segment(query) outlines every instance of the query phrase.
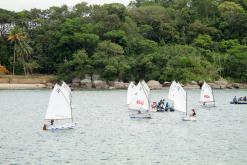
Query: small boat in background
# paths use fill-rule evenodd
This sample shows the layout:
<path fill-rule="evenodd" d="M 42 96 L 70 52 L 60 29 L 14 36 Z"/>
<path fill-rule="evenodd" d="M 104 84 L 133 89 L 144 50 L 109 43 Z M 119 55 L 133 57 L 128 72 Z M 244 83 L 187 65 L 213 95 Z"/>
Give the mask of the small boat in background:
<path fill-rule="evenodd" d="M 204 81 L 204 82 L 201 89 L 200 101 L 205 107 L 206 103 L 208 105 L 213 105 L 211 104 L 212 102 L 214 107 L 215 105 L 215 101 L 213 91 L 211 87 Z"/>
<path fill-rule="evenodd" d="M 237 98 L 236 95 L 230 103 L 231 104 L 247 104 L 247 97 L 246 96 L 244 97 Z"/>
<path fill-rule="evenodd" d="M 151 119 L 151 114 L 149 113 L 150 109 L 150 90 L 148 86 L 147 85 L 143 79 L 142 81 L 140 81 L 136 87 L 136 92 L 131 100 L 129 106 L 128 104 L 128 109 L 132 110 L 136 110 L 138 112 L 134 114 L 130 114 L 130 118 L 147 119 Z"/>

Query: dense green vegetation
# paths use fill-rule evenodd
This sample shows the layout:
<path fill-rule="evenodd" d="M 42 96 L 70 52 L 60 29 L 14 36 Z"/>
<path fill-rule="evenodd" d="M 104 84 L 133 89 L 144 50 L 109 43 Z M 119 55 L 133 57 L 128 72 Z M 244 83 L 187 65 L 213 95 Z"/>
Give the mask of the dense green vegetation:
<path fill-rule="evenodd" d="M 158 80 L 162 82 L 175 79 L 180 81 L 203 80 L 211 81 L 223 78 L 241 82 L 247 82 L 247 0 L 233 0 L 229 1 L 221 0 L 137 0 L 130 3 L 128 7 L 118 3 L 90 6 L 85 3 L 80 3 L 71 8 L 66 6 L 52 7 L 46 10 L 33 9 L 29 11 L 15 12 L 0 9 L 0 64 L 8 68 L 14 74 L 30 74 L 34 73 L 45 74 L 57 74 L 65 80 L 71 80 L 74 76 L 83 78 L 85 74 L 91 75 L 96 74 L 107 80 L 118 80 L 125 81 L 142 78 Z"/>

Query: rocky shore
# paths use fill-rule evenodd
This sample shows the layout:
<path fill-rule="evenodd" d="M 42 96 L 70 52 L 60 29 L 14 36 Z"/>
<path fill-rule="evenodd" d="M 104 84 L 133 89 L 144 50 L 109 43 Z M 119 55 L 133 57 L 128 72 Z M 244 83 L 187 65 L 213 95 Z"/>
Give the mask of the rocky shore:
<path fill-rule="evenodd" d="M 130 83 L 115 81 L 108 81 L 98 80 L 84 79 L 80 80 L 79 78 L 74 78 L 76 79 L 73 79 L 71 84 L 69 84 L 72 88 L 77 89 L 75 88 L 90 89 L 127 89 L 129 84 Z M 225 80 L 219 80 L 221 81 L 216 81 L 208 83 L 213 89 L 247 89 L 247 84 L 241 83 L 235 83 L 229 82 Z M 153 80 L 149 80 L 147 83 L 147 84 L 151 90 L 155 90 L 165 88 L 169 88 L 171 84 L 171 82 L 164 82 L 162 85 L 159 81 Z M 183 87 L 187 89 L 200 89 L 200 88 L 203 83 L 203 81 L 190 81 L 192 82 L 186 84 L 182 84 Z"/>
<path fill-rule="evenodd" d="M 54 85 L 57 81 L 54 76 L 34 76 L 30 77 L 22 76 L 0 76 L 0 89 L 34 89 L 49 88 L 53 88 Z M 127 89 L 129 84 L 130 83 L 115 81 L 106 81 L 102 80 L 97 77 L 92 80 L 89 78 L 82 79 L 78 78 L 74 78 L 71 83 L 68 84 L 74 89 Z M 225 80 L 219 80 L 221 81 L 208 82 L 209 85 L 214 89 L 247 89 L 247 83 L 235 83 L 229 82 Z M 166 82 L 161 83 L 155 80 L 149 80 L 147 83 L 149 87 L 153 90 L 165 88 L 169 88 L 171 82 L 166 81 Z M 190 81 L 192 82 L 186 84 L 182 84 L 183 87 L 189 89 L 200 89 L 200 87 L 203 83 L 203 81 Z"/>

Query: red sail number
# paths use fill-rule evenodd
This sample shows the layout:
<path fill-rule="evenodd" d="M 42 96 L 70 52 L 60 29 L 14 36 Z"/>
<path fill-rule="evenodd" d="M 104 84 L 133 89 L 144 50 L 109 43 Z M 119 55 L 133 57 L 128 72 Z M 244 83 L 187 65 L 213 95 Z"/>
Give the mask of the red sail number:
<path fill-rule="evenodd" d="M 137 102 L 135 103 L 142 105 L 144 104 L 144 101 L 142 100 L 137 100 Z"/>
<path fill-rule="evenodd" d="M 210 98 L 210 96 L 208 95 L 204 95 L 204 98 Z"/>

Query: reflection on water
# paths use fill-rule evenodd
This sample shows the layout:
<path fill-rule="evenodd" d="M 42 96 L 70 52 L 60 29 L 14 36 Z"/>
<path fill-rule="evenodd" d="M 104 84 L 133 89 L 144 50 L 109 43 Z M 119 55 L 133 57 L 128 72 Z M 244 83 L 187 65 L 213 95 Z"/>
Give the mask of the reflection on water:
<path fill-rule="evenodd" d="M 131 112 L 126 109 L 126 91 L 122 90 L 104 91 L 73 91 L 74 116 L 75 121 L 79 123 L 77 129 L 73 130 L 50 132 L 42 131 L 43 119 L 45 114 L 51 90 L 0 90 L 0 114 L 1 118 L 0 123 L 0 164 L 108 164 L 163 164 L 184 164 L 190 164 L 194 165 L 203 164 L 218 164 L 222 165 L 227 164 L 231 165 L 236 164 L 246 165 L 247 159 L 246 155 L 247 151 L 247 105 L 232 105 L 228 103 L 235 95 L 240 96 L 247 95 L 247 90 L 215 90 L 216 107 L 208 109 L 202 108 L 199 104 L 200 90 L 188 90 L 188 107 L 197 109 L 198 119 L 196 122 L 185 122 L 181 121 L 183 114 L 179 112 L 157 113 L 153 113 L 153 119 L 149 120 L 131 120 L 128 115 Z M 152 99 L 156 101 L 167 95 L 168 90 L 160 90 L 156 91 L 152 91 Z"/>

